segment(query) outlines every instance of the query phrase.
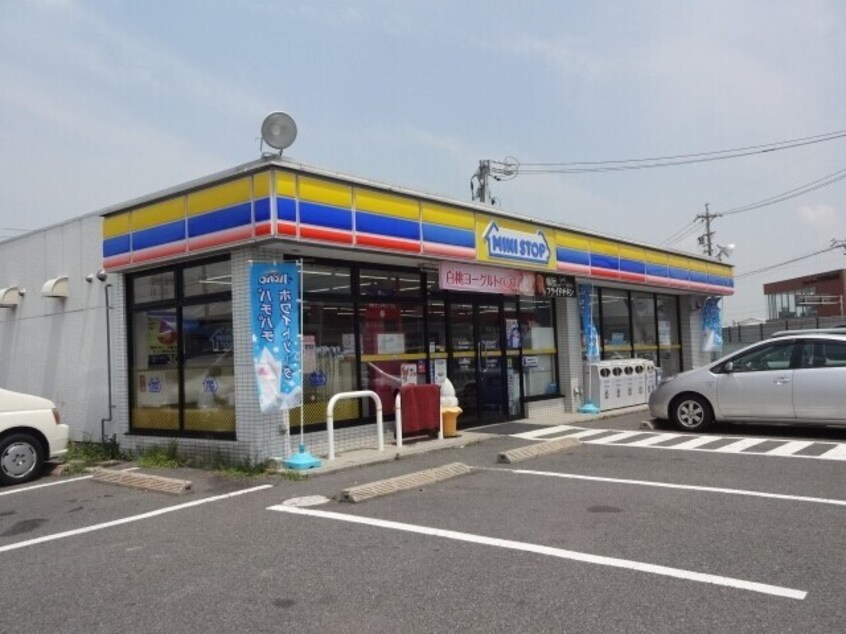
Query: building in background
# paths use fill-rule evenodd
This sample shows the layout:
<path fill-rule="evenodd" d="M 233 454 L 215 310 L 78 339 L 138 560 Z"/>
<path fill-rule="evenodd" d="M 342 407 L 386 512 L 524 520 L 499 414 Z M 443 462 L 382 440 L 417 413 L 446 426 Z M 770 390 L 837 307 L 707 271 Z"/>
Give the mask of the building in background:
<path fill-rule="evenodd" d="M 767 320 L 781 320 L 795 318 L 826 317 L 846 316 L 844 312 L 844 296 L 846 296 L 846 269 L 842 269 L 768 283 L 763 286 L 767 304 Z"/>

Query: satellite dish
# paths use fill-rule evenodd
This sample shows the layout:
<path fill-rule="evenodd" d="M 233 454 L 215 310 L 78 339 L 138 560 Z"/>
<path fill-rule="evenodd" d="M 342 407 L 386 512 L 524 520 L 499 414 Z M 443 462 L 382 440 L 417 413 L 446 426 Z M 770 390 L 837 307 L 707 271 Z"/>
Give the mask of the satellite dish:
<path fill-rule="evenodd" d="M 290 146 L 296 138 L 297 134 L 297 127 L 295 121 L 291 116 L 284 112 L 279 111 L 269 114 L 264 120 L 261 127 L 261 134 L 263 142 L 273 148 L 281 151 Z"/>

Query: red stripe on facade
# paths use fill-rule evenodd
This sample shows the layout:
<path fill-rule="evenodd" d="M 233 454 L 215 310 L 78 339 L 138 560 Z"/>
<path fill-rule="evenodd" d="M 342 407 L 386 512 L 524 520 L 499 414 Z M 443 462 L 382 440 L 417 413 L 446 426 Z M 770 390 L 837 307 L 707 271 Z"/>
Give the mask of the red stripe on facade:
<path fill-rule="evenodd" d="M 592 276 L 608 279 L 619 279 L 620 272 L 617 270 L 613 270 L 591 267 L 590 271 Z"/>
<path fill-rule="evenodd" d="M 584 265 L 574 264 L 558 261 L 556 268 L 557 271 L 564 272 L 590 274 L 591 270 L 589 265 Z"/>
<path fill-rule="evenodd" d="M 429 242 L 423 242 L 423 252 L 427 254 L 439 255 L 443 255 L 451 257 L 466 259 L 475 259 L 476 255 L 475 249 L 467 247 L 462 247 Z"/>
<path fill-rule="evenodd" d="M 277 235 L 297 236 L 297 228 L 296 223 L 277 221 Z"/>
<path fill-rule="evenodd" d="M 272 231 L 272 226 L 270 222 L 263 222 L 261 223 L 257 223 L 255 227 L 255 235 L 260 236 L 271 235 Z"/>
<path fill-rule="evenodd" d="M 252 226 L 246 226 L 227 230 L 189 239 L 188 246 L 189 251 L 201 250 L 248 239 L 252 236 Z"/>
<path fill-rule="evenodd" d="M 108 270 L 120 267 L 127 265 L 131 263 L 131 254 L 127 253 L 128 254 L 122 254 L 118 256 L 114 256 L 107 258 L 103 260 L 103 268 Z"/>
<path fill-rule="evenodd" d="M 187 246 L 184 240 L 179 242 L 161 246 L 153 247 L 146 249 L 132 252 L 132 262 L 145 262 L 153 260 L 165 258 L 173 255 L 184 254 L 187 250 Z"/>
<path fill-rule="evenodd" d="M 420 243 L 416 241 L 411 241 L 384 237 L 371 234 L 356 233 L 356 244 L 361 245 L 415 253 L 419 253 L 420 249 Z"/>
<path fill-rule="evenodd" d="M 619 279 L 627 281 L 644 283 L 647 277 L 643 274 L 620 271 L 619 275 Z"/>
<path fill-rule="evenodd" d="M 352 232 L 323 229 L 305 225 L 301 225 L 300 230 L 300 237 L 303 238 L 347 244 L 352 244 Z"/>

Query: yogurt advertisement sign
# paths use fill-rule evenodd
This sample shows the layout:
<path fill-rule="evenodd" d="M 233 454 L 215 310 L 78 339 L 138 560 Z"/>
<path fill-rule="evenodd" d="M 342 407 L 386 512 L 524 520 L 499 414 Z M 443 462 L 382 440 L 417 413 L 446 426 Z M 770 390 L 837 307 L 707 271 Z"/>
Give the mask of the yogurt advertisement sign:
<path fill-rule="evenodd" d="M 524 228 L 516 223 L 501 219 L 495 220 L 482 220 L 482 224 L 476 226 L 480 231 L 480 243 L 482 247 L 479 254 L 479 259 L 483 261 L 492 261 L 514 264 L 521 263 L 548 269 L 554 267 L 554 258 L 546 234 L 541 230 L 527 226 Z"/>

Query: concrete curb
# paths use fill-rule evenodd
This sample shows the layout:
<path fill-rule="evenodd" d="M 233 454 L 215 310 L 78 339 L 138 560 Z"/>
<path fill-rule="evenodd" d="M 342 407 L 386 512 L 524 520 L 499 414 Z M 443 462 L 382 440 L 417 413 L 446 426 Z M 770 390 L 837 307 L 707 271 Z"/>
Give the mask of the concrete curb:
<path fill-rule="evenodd" d="M 192 486 L 191 481 L 145 474 L 135 472 L 117 471 L 105 469 L 98 469 L 94 471 L 93 481 L 122 486 L 148 491 L 152 491 L 176 495 L 182 494 L 190 490 Z"/>
<path fill-rule="evenodd" d="M 559 452 L 579 446 L 581 444 L 577 439 L 567 438 L 538 443 L 498 453 L 497 463 L 513 464 L 525 460 L 541 456 Z"/>
<path fill-rule="evenodd" d="M 340 499 L 342 501 L 355 503 L 396 492 L 439 482 L 459 476 L 468 474 L 472 471 L 469 466 L 463 463 L 453 463 L 430 469 L 345 489 L 341 492 Z"/>

